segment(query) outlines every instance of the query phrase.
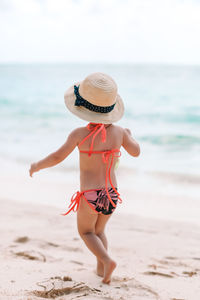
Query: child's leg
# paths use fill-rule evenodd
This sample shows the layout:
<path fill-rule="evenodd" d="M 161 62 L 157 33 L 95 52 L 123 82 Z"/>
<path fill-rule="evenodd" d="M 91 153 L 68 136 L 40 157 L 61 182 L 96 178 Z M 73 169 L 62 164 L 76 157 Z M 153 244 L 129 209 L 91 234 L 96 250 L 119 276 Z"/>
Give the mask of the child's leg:
<path fill-rule="evenodd" d="M 116 266 L 116 263 L 110 258 L 104 245 L 102 241 L 95 233 L 95 228 L 99 215 L 95 213 L 95 214 L 90 212 L 91 208 L 89 206 L 86 208 L 82 207 L 80 210 L 81 206 L 79 209 L 77 213 L 77 218 L 78 230 L 81 237 L 84 241 L 86 245 L 95 256 L 103 263 L 104 267 L 104 277 L 103 282 L 108 283 L 110 282 L 110 278 L 113 271 Z M 106 216 L 102 216 L 102 217 L 106 218 L 104 221 L 106 225 L 106 220 L 107 219 Z"/>
<path fill-rule="evenodd" d="M 98 260 L 97 265 L 97 271 L 101 277 L 103 274 L 104 279 L 103 280 L 104 283 L 109 283 L 111 279 L 112 272 L 113 272 L 116 266 L 116 264 L 111 258 L 110 261 L 104 262 L 100 262 L 102 261 Z M 108 245 L 106 236 L 104 230 L 107 222 L 111 215 L 106 215 L 100 214 L 98 217 L 95 228 L 95 232 L 96 234 L 101 240 L 103 244 L 107 251 L 107 249 Z M 103 263 L 103 267 L 102 265 Z"/>
<path fill-rule="evenodd" d="M 100 238 L 106 250 L 108 249 L 108 244 L 106 236 L 104 230 L 105 230 L 105 226 L 107 222 L 111 215 L 105 215 L 99 214 L 98 217 L 95 227 L 95 231 L 96 235 Z M 97 273 L 98 275 L 103 277 L 104 275 L 104 267 L 102 262 L 97 258 Z"/>
<path fill-rule="evenodd" d="M 77 213 L 77 220 L 78 230 L 81 237 L 84 241 L 86 245 L 89 249 L 96 257 L 102 261 L 108 258 L 108 255 L 106 250 L 102 242 L 99 237 L 95 234 L 95 225 L 98 218 L 98 214 L 87 214 L 87 215 L 82 211 L 79 210 Z"/>

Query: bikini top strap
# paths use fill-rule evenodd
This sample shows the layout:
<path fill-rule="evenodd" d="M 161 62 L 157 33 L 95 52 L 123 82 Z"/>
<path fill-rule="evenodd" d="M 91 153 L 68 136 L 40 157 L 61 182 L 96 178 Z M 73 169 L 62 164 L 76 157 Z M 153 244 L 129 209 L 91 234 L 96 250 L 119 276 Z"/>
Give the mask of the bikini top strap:
<path fill-rule="evenodd" d="M 90 157 L 93 149 L 93 147 L 94 141 L 97 135 L 101 132 L 101 137 L 103 144 L 106 140 L 106 130 L 104 124 L 99 123 L 97 124 L 93 123 L 89 123 L 87 126 L 87 129 L 91 131 L 79 144 L 79 146 L 83 144 L 89 137 L 93 135 L 92 140 L 88 154 Z M 90 126 L 94 124 L 97 126 Z"/>

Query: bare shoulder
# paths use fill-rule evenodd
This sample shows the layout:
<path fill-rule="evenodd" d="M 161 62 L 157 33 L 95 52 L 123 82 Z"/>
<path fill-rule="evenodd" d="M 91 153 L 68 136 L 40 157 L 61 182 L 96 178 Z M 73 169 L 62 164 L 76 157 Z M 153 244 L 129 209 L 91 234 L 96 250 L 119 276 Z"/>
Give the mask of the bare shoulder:
<path fill-rule="evenodd" d="M 81 134 L 85 131 L 86 127 L 79 127 L 75 128 L 74 130 L 72 130 L 70 134 L 76 136 L 80 135 Z"/>
<path fill-rule="evenodd" d="M 117 133 L 122 135 L 124 138 L 124 134 L 125 136 L 128 135 L 132 135 L 130 129 L 121 127 L 122 126 L 114 125 L 112 124 L 114 129 Z"/>
<path fill-rule="evenodd" d="M 112 123 L 112 127 L 115 132 L 119 134 L 123 134 L 123 130 L 125 130 L 123 128 L 117 125 L 113 124 Z"/>
<path fill-rule="evenodd" d="M 76 143 L 80 143 L 79 142 L 85 133 L 86 131 L 86 127 L 77 127 L 79 128 L 74 128 L 76 129 L 72 130 L 68 137 L 68 139 L 76 141 Z"/>
<path fill-rule="evenodd" d="M 112 127 L 111 125 L 110 129 L 110 131 L 108 126 L 109 133 L 110 132 L 112 134 L 112 138 L 116 140 L 117 141 L 119 141 L 116 143 L 120 144 L 121 147 L 123 140 L 123 128 L 117 125 L 112 124 Z"/>

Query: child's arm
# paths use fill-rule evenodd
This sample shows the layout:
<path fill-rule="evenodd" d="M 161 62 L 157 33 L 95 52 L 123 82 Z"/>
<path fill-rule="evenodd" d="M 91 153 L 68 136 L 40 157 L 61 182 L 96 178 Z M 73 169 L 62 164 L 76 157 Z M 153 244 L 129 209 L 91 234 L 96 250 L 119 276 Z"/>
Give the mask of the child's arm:
<path fill-rule="evenodd" d="M 139 156 L 140 152 L 140 147 L 138 143 L 134 140 L 131 134 L 131 131 L 129 129 L 125 128 L 124 130 L 123 137 L 123 141 L 122 145 L 127 152 L 132 156 L 136 156 L 135 157 Z"/>
<path fill-rule="evenodd" d="M 51 167 L 56 165 L 65 159 L 74 149 L 77 145 L 79 141 L 79 129 L 75 129 L 75 130 L 71 132 L 66 141 L 58 150 L 52 153 L 45 158 L 35 163 L 31 164 L 31 166 L 29 171 L 31 178 L 33 174 L 33 173 L 45 168 Z"/>

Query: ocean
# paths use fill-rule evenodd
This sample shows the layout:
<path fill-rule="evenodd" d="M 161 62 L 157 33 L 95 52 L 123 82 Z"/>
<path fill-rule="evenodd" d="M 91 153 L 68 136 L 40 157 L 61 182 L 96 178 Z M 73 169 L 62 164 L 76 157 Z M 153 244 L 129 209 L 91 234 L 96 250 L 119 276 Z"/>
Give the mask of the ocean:
<path fill-rule="evenodd" d="M 133 171 L 133 178 L 141 174 L 155 179 L 155 183 L 162 178 L 175 186 L 172 192 L 182 195 L 185 183 L 192 183 L 191 188 L 183 192 L 200 198 L 199 188 L 200 176 L 200 66 L 171 65 L 111 64 L 59 64 L 8 64 L 0 65 L 0 157 L 2 161 L 6 161 L 25 166 L 44 157 L 58 148 L 64 143 L 71 130 L 78 126 L 83 126 L 87 124 L 73 115 L 66 109 L 63 96 L 66 89 L 75 82 L 81 80 L 90 73 L 98 71 L 107 73 L 114 78 L 118 86 L 118 91 L 125 103 L 125 115 L 117 124 L 131 129 L 133 136 L 141 146 L 141 155 L 136 158 L 132 158 L 123 150 L 119 169 L 127 170 L 127 174 Z M 78 169 L 77 151 L 75 151 L 65 162 L 57 167 L 58 172 L 70 172 L 73 168 Z M 162 182 L 159 187 L 162 191 Z M 148 186 L 152 184 L 150 179 Z"/>

